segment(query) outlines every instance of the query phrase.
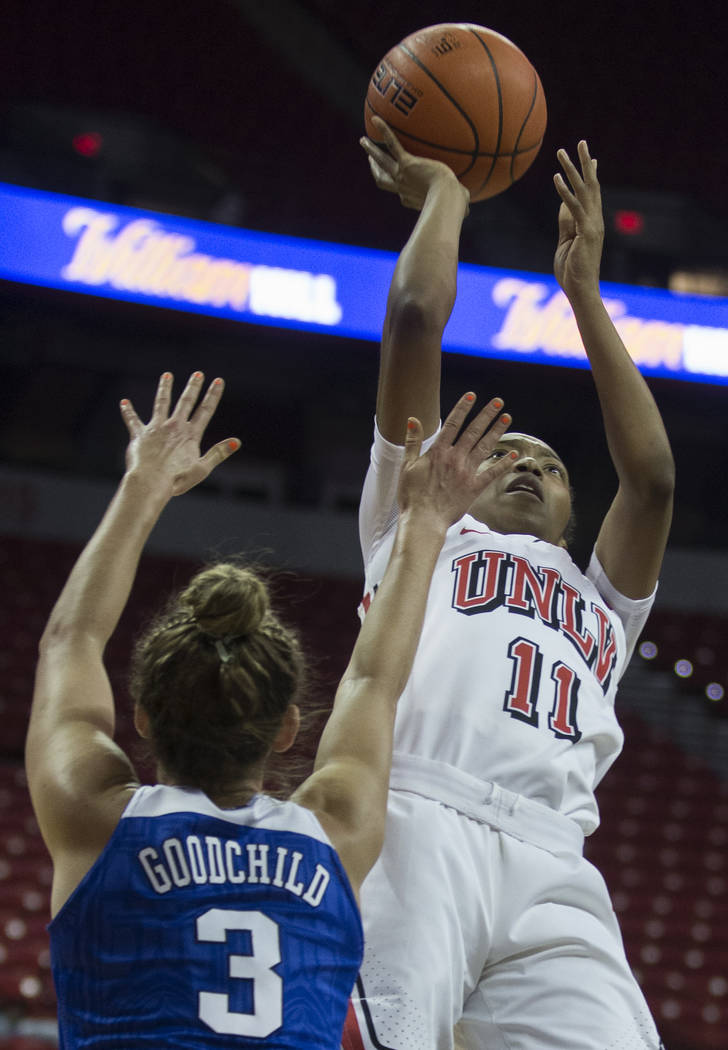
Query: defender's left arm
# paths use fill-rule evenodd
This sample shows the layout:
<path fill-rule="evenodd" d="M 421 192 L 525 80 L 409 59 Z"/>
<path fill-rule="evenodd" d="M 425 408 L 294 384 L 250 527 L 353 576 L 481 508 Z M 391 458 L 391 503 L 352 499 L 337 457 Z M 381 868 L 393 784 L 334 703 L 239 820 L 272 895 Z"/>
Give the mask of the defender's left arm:
<path fill-rule="evenodd" d="M 559 213 L 559 239 L 555 257 L 555 274 L 572 307 L 591 368 L 600 403 L 608 446 L 619 481 L 618 491 L 600 529 L 595 550 L 599 560 L 613 586 L 626 597 L 636 599 L 650 596 L 657 582 L 671 523 L 674 487 L 674 463 L 668 438 L 658 409 L 651 392 L 628 353 L 602 301 L 599 288 L 599 275 L 604 229 L 596 160 L 591 157 L 585 140 L 578 144 L 580 172 L 563 149 L 557 155 L 568 181 L 559 173 L 553 179 L 562 202 Z"/>
<path fill-rule="evenodd" d="M 57 888 L 59 879 L 67 887 L 70 871 L 78 875 L 77 857 L 83 854 L 85 871 L 101 850 L 138 781 L 130 761 L 114 741 L 115 703 L 102 655 L 126 605 L 145 543 L 167 502 L 198 483 L 240 445 L 236 438 L 216 444 L 205 456 L 200 455 L 199 442 L 221 396 L 223 383 L 217 379 L 195 410 L 204 377 L 195 372 L 170 415 L 172 375 L 166 372 L 160 380 L 151 421 L 144 426 L 128 400 L 122 402 L 122 415 L 130 436 L 123 478 L 103 518 L 75 564 L 52 611 L 41 639 L 26 747 L 26 769 L 33 805 L 43 837 L 55 864 L 54 901 L 64 896 Z"/>

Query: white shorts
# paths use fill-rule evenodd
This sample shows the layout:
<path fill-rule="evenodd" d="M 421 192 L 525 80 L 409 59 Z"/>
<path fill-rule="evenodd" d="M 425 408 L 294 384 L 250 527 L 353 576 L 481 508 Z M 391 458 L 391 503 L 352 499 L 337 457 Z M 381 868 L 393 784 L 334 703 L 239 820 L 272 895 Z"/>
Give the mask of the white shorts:
<path fill-rule="evenodd" d="M 627 963 L 617 922 L 603 878 L 581 854 L 583 837 L 576 824 L 547 808 L 461 773 L 436 792 L 450 804 L 414 793 L 410 788 L 419 787 L 417 769 L 394 770 L 386 838 L 381 858 L 364 883 L 361 896 L 365 935 L 365 957 L 342 1043 L 345 1050 L 452 1050 L 454 1025 L 458 1024 L 458 1040 L 469 1050 L 656 1050 L 662 1045 L 645 1001 Z M 425 779 L 432 794 L 432 776 L 435 763 Z"/>

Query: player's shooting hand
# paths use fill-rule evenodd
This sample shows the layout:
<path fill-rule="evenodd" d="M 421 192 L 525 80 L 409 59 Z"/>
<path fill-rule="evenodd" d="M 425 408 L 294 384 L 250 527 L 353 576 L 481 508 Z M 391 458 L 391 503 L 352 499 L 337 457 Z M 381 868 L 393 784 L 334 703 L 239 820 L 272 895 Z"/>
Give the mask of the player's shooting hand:
<path fill-rule="evenodd" d="M 468 206 L 469 191 L 459 183 L 451 169 L 440 161 L 414 156 L 403 147 L 390 127 L 379 117 L 373 115 L 372 120 L 380 135 L 380 141 L 376 142 L 365 136 L 360 139 L 360 143 L 367 154 L 371 171 L 378 187 L 388 192 L 396 193 L 405 207 L 421 210 L 431 186 L 439 180 L 446 180 L 458 186 Z"/>
<path fill-rule="evenodd" d="M 224 388 L 222 379 L 215 379 L 195 409 L 205 378 L 200 371 L 191 376 L 174 409 L 170 412 L 173 377 L 170 373 L 164 373 L 159 380 L 151 419 L 144 425 L 129 401 L 125 398 L 121 403 L 121 413 L 130 435 L 126 456 L 127 474 L 141 474 L 154 483 L 158 492 L 168 498 L 184 493 L 206 478 L 214 468 L 240 448 L 240 441 L 236 438 L 229 438 L 214 445 L 205 455 L 201 454 L 200 445 L 205 429 L 216 409 Z"/>
<path fill-rule="evenodd" d="M 582 140 L 577 146 L 581 172 L 572 161 L 565 149 L 559 149 L 557 156 L 566 177 L 559 173 L 554 176 L 554 184 L 562 202 L 559 211 L 559 237 L 554 262 L 554 274 L 569 299 L 582 293 L 599 294 L 599 272 L 604 234 L 604 227 L 600 187 L 597 176 L 597 162 L 590 155 L 586 141 Z"/>
<path fill-rule="evenodd" d="M 475 400 L 475 394 L 469 393 L 462 396 L 446 419 L 436 440 L 424 455 L 420 455 L 423 433 L 419 419 L 409 419 L 403 464 L 399 482 L 398 498 L 401 512 L 412 509 L 417 513 L 430 515 L 435 522 L 447 528 L 461 517 L 489 484 L 512 468 L 515 452 L 495 461 L 484 468 L 484 464 L 511 422 L 511 416 L 502 413 L 503 403 L 499 398 L 493 399 L 459 432 Z"/>

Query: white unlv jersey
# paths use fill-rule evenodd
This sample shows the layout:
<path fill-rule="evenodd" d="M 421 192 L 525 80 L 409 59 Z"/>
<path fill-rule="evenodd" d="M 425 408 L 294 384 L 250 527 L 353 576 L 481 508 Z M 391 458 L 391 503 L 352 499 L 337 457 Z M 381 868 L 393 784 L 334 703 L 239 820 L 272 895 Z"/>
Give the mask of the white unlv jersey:
<path fill-rule="evenodd" d="M 410 679 L 400 700 L 395 727 L 395 768 L 399 754 L 437 761 L 541 803 L 575 820 L 588 835 L 600 821 L 593 791 L 622 748 L 623 736 L 614 712 L 615 690 L 654 600 L 631 601 L 614 590 L 594 555 L 585 576 L 563 549 L 528 535 L 499 535 L 468 514 L 449 530 L 433 575 L 422 634 Z M 365 612 L 386 569 L 396 525 L 396 488 L 403 449 L 386 442 L 376 431 L 371 464 L 365 484 L 360 515 L 360 530 L 365 563 Z"/>

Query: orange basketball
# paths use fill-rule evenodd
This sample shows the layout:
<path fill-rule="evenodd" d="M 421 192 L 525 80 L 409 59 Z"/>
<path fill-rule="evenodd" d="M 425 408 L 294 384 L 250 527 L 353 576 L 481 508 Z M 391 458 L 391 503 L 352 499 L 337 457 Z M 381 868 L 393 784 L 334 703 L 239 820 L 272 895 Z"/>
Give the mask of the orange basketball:
<path fill-rule="evenodd" d="M 443 23 L 414 32 L 389 51 L 379 63 L 369 83 L 365 106 L 365 127 L 370 139 L 378 140 L 370 117 L 376 114 L 387 122 L 408 152 L 446 162 L 470 192 L 472 201 L 479 201 L 503 192 L 530 167 L 542 144 L 547 120 L 546 102 L 540 78 L 523 52 L 505 37 L 488 28 L 468 23 Z"/>

